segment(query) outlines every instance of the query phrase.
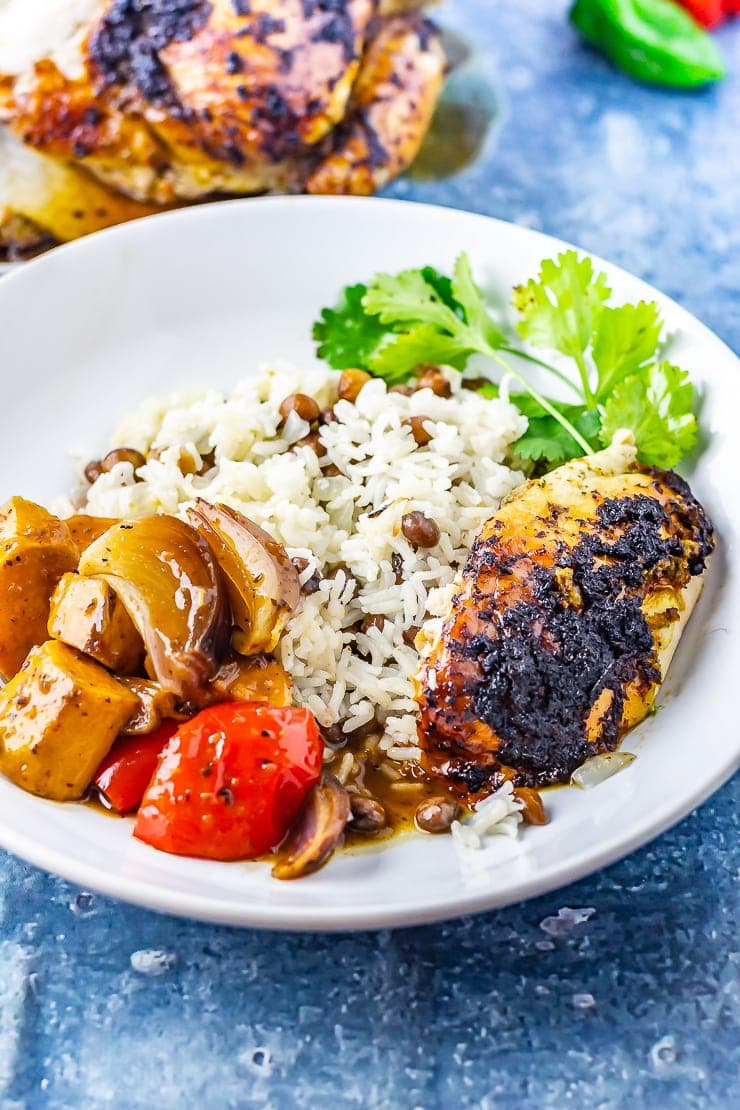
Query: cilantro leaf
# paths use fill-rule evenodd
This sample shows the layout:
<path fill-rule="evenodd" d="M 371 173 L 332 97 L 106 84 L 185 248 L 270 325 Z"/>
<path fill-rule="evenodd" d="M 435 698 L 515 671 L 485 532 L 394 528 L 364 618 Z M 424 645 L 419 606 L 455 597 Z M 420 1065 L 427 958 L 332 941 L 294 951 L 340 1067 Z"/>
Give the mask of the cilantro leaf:
<path fill-rule="evenodd" d="M 573 458 L 583 456 L 583 448 L 554 416 L 548 413 L 537 400 L 527 393 L 509 393 L 509 399 L 528 420 L 528 429 L 513 446 L 513 452 L 520 460 L 534 463 L 538 471 L 552 467 Z M 575 405 L 551 401 L 552 406 L 574 426 L 581 435 L 591 442 L 598 442 L 601 418 L 596 410 L 588 410 L 584 405 Z M 476 392 L 488 399 L 500 397 L 500 391 L 497 383 L 491 382 L 481 386 Z"/>
<path fill-rule="evenodd" d="M 435 364 L 450 365 L 462 370 L 471 352 L 469 345 L 462 338 L 444 334 L 427 323 L 414 326 L 410 331 L 393 334 L 378 348 L 369 361 L 369 370 L 381 377 L 391 386 L 406 381 L 416 367 L 425 362 Z"/>
<path fill-rule="evenodd" d="M 381 323 L 392 331 L 370 358 L 370 369 L 392 384 L 402 381 L 422 362 L 448 364 L 462 370 L 471 354 L 489 351 L 503 343 L 504 336 L 489 314 L 474 280 L 467 255 L 461 254 L 457 260 L 452 280 L 430 268 L 403 271 L 397 275 L 379 274 L 374 277 L 362 299 L 363 312 L 377 316 Z"/>
<path fill-rule="evenodd" d="M 549 466 L 556 466 L 572 458 L 582 456 L 582 450 L 570 434 L 551 416 L 530 419 L 528 430 L 513 446 L 514 453 L 520 458 L 538 464 L 545 463 Z"/>
<path fill-rule="evenodd" d="M 365 312 L 378 317 L 381 323 L 395 326 L 405 324 L 427 324 L 445 330 L 454 332 L 461 324 L 459 317 L 441 298 L 434 287 L 424 277 L 421 270 L 403 270 L 396 275 L 377 273 L 370 283 L 362 299 L 362 305 Z"/>
<path fill-rule="evenodd" d="M 617 307 L 604 307 L 600 313 L 593 337 L 592 354 L 598 374 L 598 383 L 595 391 L 598 400 L 605 400 L 618 381 L 635 373 L 648 363 L 655 360 L 660 341 L 662 322 L 657 303 L 641 301 L 637 304 L 627 304 Z"/>
<path fill-rule="evenodd" d="M 466 254 L 461 252 L 450 277 L 429 266 L 393 274 L 378 273 L 369 283 L 347 286 L 337 307 L 323 309 L 313 331 L 319 354 L 338 370 L 361 365 L 394 386 L 408 380 L 421 363 L 446 364 L 463 371 L 471 355 L 483 355 L 517 380 L 522 391 L 510 397 L 530 423 L 515 449 L 518 456 L 539 471 L 593 450 L 594 442 L 609 443 L 615 431 L 626 426 L 634 433 L 642 462 L 671 467 L 694 446 L 698 435 L 692 387 L 684 370 L 658 359 L 662 328 L 658 306 L 650 301 L 613 307 L 606 304 L 611 294 L 606 275 L 595 270 L 591 260 L 570 250 L 542 263 L 537 277 L 514 289 L 513 302 L 520 314 L 517 332 L 534 346 L 550 348 L 574 360 L 578 377 L 511 343 L 485 303 Z M 521 369 L 521 360 L 551 373 L 580 397 L 582 404 L 566 404 L 538 392 Z M 493 382 L 480 389 L 482 396 L 497 396 L 500 388 Z M 521 356 L 514 365 L 503 356 L 507 353 Z"/>
<path fill-rule="evenodd" d="M 522 317 L 517 326 L 519 334 L 535 346 L 551 348 L 580 361 L 589 344 L 603 305 L 611 294 L 605 273 L 595 273 L 590 257 L 579 257 L 576 251 L 570 250 L 560 254 L 557 259 L 542 261 L 538 278 L 514 288 L 513 303 Z"/>
<path fill-rule="evenodd" d="M 505 337 L 486 309 L 479 289 L 474 281 L 467 255 L 462 252 L 455 265 L 450 292 L 462 314 L 450 306 L 446 288 L 440 290 L 426 278 L 421 270 L 406 270 L 395 275 L 376 274 L 361 301 L 365 312 L 379 317 L 380 321 L 402 334 L 386 343 L 372 358 L 372 368 L 388 380 L 399 380 L 415 363 L 447 361 L 462 369 L 469 355 L 476 353 L 486 355 L 503 365 L 540 404 L 545 411 L 570 434 L 583 453 L 592 451 L 590 444 L 556 407 L 533 388 L 519 370 L 505 362 L 497 351 L 505 345 Z M 575 253 L 570 252 L 578 267 L 582 265 Z"/>
<path fill-rule="evenodd" d="M 426 266 L 421 269 L 421 273 L 424 279 L 435 291 L 440 300 L 462 318 L 463 314 L 462 309 L 460 305 L 453 295 L 451 279 L 445 275 L 441 274 L 433 266 Z"/>
<path fill-rule="evenodd" d="M 608 445 L 617 429 L 628 428 L 633 432 L 638 449 L 638 457 L 644 464 L 672 468 L 695 446 L 698 436 L 698 427 L 694 411 L 694 390 L 685 371 L 667 361 L 663 361 L 623 380 L 615 386 L 609 398 L 601 408 L 601 442 Z"/>
<path fill-rule="evenodd" d="M 505 344 L 505 337 L 485 307 L 481 292 L 474 280 L 468 255 L 463 251 L 456 260 L 451 287 L 456 301 L 464 311 L 464 317 L 468 327 L 483 341 L 478 345 L 478 349 L 485 345 L 495 349 Z"/>
<path fill-rule="evenodd" d="M 388 329 L 374 316 L 366 314 L 361 304 L 367 288 L 363 283 L 345 287 L 341 300 L 336 307 L 322 309 L 319 320 L 314 323 L 312 334 L 318 345 L 317 354 L 337 370 L 358 367 L 363 368 L 368 366 L 373 354 L 387 334 Z"/>
<path fill-rule="evenodd" d="M 528 431 L 514 444 L 513 451 L 521 458 L 547 468 L 561 464 L 569 459 L 582 456 L 584 450 L 558 420 L 544 410 L 526 394 L 511 395 L 512 401 L 528 419 Z M 593 410 L 587 410 L 584 406 L 555 404 L 558 410 L 586 440 L 594 442 L 598 439 L 600 424 L 599 414 Z"/>

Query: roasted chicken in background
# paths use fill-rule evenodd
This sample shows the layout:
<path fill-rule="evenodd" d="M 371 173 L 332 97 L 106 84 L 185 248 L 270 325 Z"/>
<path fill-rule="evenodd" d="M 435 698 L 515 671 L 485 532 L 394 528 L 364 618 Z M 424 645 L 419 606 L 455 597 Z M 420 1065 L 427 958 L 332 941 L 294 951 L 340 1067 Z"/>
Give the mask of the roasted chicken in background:
<path fill-rule="evenodd" d="M 438 31 L 423 15 L 426 0 L 0 0 L 0 249 L 12 257 L 162 208 L 225 194 L 240 195 L 271 191 L 368 194 L 383 186 L 412 162 L 430 123 L 442 84 L 446 62 Z"/>
<path fill-rule="evenodd" d="M 648 714 L 701 588 L 703 571 L 714 545 L 712 525 L 684 481 L 674 473 L 637 466 L 635 448 L 626 438 L 597 455 L 570 462 L 515 491 L 482 529 L 464 569 L 462 583 L 438 637 L 430 644 L 418 678 L 419 737 L 429 769 L 443 776 L 467 798 L 485 795 L 509 778 L 521 787 L 563 782 L 590 756 L 614 749 L 625 732 Z"/>

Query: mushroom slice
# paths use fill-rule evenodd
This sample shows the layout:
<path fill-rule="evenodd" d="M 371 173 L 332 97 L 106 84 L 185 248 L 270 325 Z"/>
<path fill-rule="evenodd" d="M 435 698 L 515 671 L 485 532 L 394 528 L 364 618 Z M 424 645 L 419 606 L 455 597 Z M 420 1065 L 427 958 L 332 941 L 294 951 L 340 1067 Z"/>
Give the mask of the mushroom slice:
<path fill-rule="evenodd" d="M 114 525 L 84 551 L 78 568 L 82 575 L 97 575 L 107 581 L 122 601 L 144 642 L 147 654 L 147 671 L 164 689 L 172 692 L 178 700 L 199 704 L 207 693 L 207 684 L 215 673 L 228 638 L 227 606 L 218 567 L 208 543 L 190 525 L 172 516 L 162 515 Z"/>
<path fill-rule="evenodd" d="M 232 645 L 237 652 L 244 655 L 272 652 L 276 647 L 285 623 L 301 597 L 298 574 L 284 548 L 262 529 L 237 511 L 220 504 L 212 505 L 200 498 L 188 513 L 191 524 L 201 532 L 212 548 L 225 577 L 233 619 Z"/>
<path fill-rule="evenodd" d="M 351 814 L 349 794 L 335 777 L 325 773 L 319 782 L 312 790 L 272 869 L 273 877 L 283 880 L 299 878 L 318 870 L 341 843 Z"/>

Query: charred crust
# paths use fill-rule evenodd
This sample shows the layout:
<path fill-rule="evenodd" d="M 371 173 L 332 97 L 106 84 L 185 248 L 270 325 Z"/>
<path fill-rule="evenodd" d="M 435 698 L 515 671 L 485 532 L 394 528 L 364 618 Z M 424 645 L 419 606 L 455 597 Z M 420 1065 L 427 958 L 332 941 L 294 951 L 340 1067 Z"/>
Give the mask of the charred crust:
<path fill-rule="evenodd" d="M 366 139 L 368 154 L 369 165 L 374 168 L 385 165 L 389 159 L 388 153 L 386 149 L 380 141 L 376 130 L 372 124 L 367 110 L 363 109 L 358 111 L 357 117 Z"/>
<path fill-rule="evenodd" d="M 505 613 L 493 636 L 475 636 L 464 648 L 478 664 L 480 680 L 472 693 L 475 713 L 503 739 L 496 754 L 501 763 L 518 769 L 520 784 L 537 785 L 564 780 L 594 751 L 586 736 L 586 719 L 596 699 L 605 690 L 611 691 L 611 701 L 602 721 L 602 744 L 609 751 L 617 744 L 624 705 L 624 688 L 635 680 L 646 690 L 661 678 L 654 655 L 653 639 L 637 598 L 598 600 L 579 611 L 565 606 L 549 571 L 541 571 L 537 602 L 517 604 Z"/>
<path fill-rule="evenodd" d="M 265 86 L 261 93 L 260 99 L 254 106 L 254 120 L 262 136 L 262 147 L 267 157 L 276 162 L 282 160 L 285 156 L 298 151 L 302 145 L 300 130 L 301 120 L 277 84 L 272 83 Z"/>
<path fill-rule="evenodd" d="M 243 165 L 246 160 L 244 153 L 236 144 L 226 143 L 221 148 L 224 159 L 234 166 L 238 167 Z"/>
<path fill-rule="evenodd" d="M 319 11 L 328 12 L 329 16 L 311 35 L 310 42 L 315 43 L 327 43 L 339 45 L 342 49 L 344 59 L 347 64 L 351 62 L 356 58 L 355 45 L 355 29 L 351 13 L 347 11 L 345 4 L 330 7 L 325 3 L 315 6 Z"/>
<path fill-rule="evenodd" d="M 303 11 L 306 19 L 311 19 L 316 12 L 331 13 L 342 13 L 346 10 L 347 4 L 347 0 L 302 0 Z"/>
<path fill-rule="evenodd" d="M 293 67 L 295 53 L 294 49 L 286 48 L 277 49 L 276 47 L 275 52 L 278 59 L 278 71 L 282 74 L 290 73 Z"/>
<path fill-rule="evenodd" d="M 420 17 L 416 23 L 415 28 L 419 42 L 422 51 L 428 51 L 431 44 L 439 38 L 439 33 L 437 27 L 430 21 L 424 18 Z"/>
<path fill-rule="evenodd" d="M 175 106 L 178 100 L 160 54 L 171 43 L 189 41 L 205 26 L 213 6 L 206 0 L 114 0 L 90 39 L 89 51 L 104 86 L 134 86 L 145 100 L 153 104 Z"/>
<path fill-rule="evenodd" d="M 259 12 L 254 14 L 253 18 L 249 26 L 238 33 L 240 38 L 248 36 L 258 43 L 264 45 L 272 35 L 281 33 L 286 30 L 285 20 L 273 17 L 269 13 Z"/>
<path fill-rule="evenodd" d="M 643 494 L 603 500 L 591 522 L 583 522 L 579 541 L 572 549 L 562 543 L 549 546 L 550 559 L 537 560 L 544 552 L 512 550 L 511 540 L 493 521 L 486 538 L 475 541 L 465 571 L 475 620 L 448 640 L 449 670 L 437 673 L 437 688 L 424 690 L 432 730 L 425 742 L 434 763 L 445 754 L 444 775 L 453 783 L 472 794 L 493 786 L 504 767 L 517 785 L 539 786 L 568 780 L 575 768 L 596 751 L 613 750 L 622 735 L 626 692 L 629 688 L 646 694 L 661 679 L 654 637 L 642 608 L 646 589 L 665 588 L 681 591 L 693 576 L 701 573 L 714 546 L 712 524 L 684 482 L 676 475 L 655 471 L 657 498 Z M 496 605 L 497 578 L 515 574 L 524 587 L 509 608 Z M 497 741 L 496 749 L 475 753 L 470 730 L 475 719 L 490 727 Z M 588 740 L 590 717 L 597 703 L 600 707 L 597 744 Z M 660 618 L 667 624 L 679 616 L 671 609 Z"/>
<path fill-rule="evenodd" d="M 495 766 L 483 765 L 471 761 L 451 760 L 445 770 L 447 778 L 456 786 L 464 789 L 466 794 L 474 795 L 491 789 L 495 789 L 502 784 L 504 777 Z"/>
<path fill-rule="evenodd" d="M 0 225 L 0 262 L 15 262 L 29 259 L 57 245 L 58 241 L 44 229 L 24 217 L 12 216 Z"/>
<path fill-rule="evenodd" d="M 236 51 L 231 51 L 227 54 L 225 64 L 226 72 L 230 75 L 237 75 L 243 73 L 245 69 L 245 62 L 241 55 Z"/>

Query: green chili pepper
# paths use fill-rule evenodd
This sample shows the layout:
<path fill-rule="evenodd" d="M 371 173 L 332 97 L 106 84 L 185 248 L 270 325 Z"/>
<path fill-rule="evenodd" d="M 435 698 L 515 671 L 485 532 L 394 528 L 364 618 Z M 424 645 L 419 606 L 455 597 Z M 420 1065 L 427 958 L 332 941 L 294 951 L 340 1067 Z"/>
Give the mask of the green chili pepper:
<path fill-rule="evenodd" d="M 650 83 L 679 88 L 694 88 L 719 80 L 725 76 L 725 68 L 722 58 L 710 37 L 686 12 L 671 0 L 575 0 L 570 15 L 571 21 L 589 43 L 598 48 L 616 65 L 634 77 Z"/>

